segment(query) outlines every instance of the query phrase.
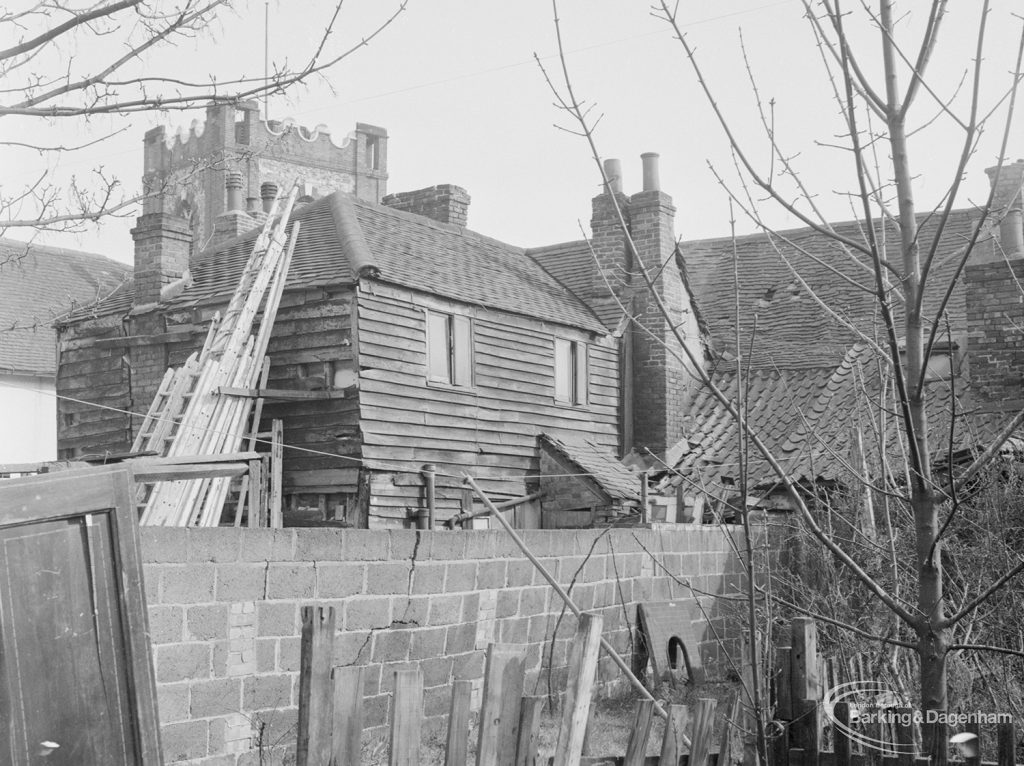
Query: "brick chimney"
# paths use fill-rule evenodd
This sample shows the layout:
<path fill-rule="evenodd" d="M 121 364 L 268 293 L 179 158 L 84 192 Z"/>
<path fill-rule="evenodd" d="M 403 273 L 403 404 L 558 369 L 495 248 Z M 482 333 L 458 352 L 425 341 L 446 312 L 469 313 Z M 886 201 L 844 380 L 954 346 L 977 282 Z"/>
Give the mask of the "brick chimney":
<path fill-rule="evenodd" d="M 623 336 L 623 451 L 649 449 L 660 457 L 683 436 L 685 391 L 697 379 L 689 364 L 679 361 L 671 351 L 681 352 L 672 331 L 672 324 L 678 327 L 699 360 L 704 350 L 688 290 L 676 259 L 675 212 L 671 197 L 660 189 L 658 154 L 643 154 L 643 190 L 627 197 L 622 193 L 620 164 L 615 160 L 605 161 L 608 189 L 592 201 L 592 245 L 600 268 L 592 280 L 591 295 L 584 297 L 608 323 L 615 313 L 604 313 L 610 306 L 619 311 L 608 285 L 638 320 Z M 654 291 L 669 310 L 669 322 L 663 317 L 634 262 L 611 197 L 615 195 L 639 259 L 654 282 Z"/>
<path fill-rule="evenodd" d="M 243 177 L 241 172 L 235 171 L 229 171 L 226 175 L 225 187 L 226 191 L 226 203 L 225 212 L 215 217 L 212 245 L 216 246 L 222 242 L 232 239 L 257 226 L 258 222 L 244 209 L 243 196 Z"/>
<path fill-rule="evenodd" d="M 979 244 L 965 272 L 968 331 L 968 364 L 972 384 L 990 409 L 1017 410 L 1024 406 L 1024 298 L 1020 286 L 1024 281 L 1024 213 L 1022 209 L 1022 188 L 1024 184 L 1024 160 L 999 168 L 991 168 L 986 171 L 995 187 L 992 206 L 993 234 L 990 243 Z"/>
<path fill-rule="evenodd" d="M 465 189 L 454 185 L 444 184 L 418 190 L 387 195 L 382 200 L 383 205 L 399 210 L 427 217 L 439 222 L 452 224 L 462 227 L 467 225 L 470 197 Z"/>
<path fill-rule="evenodd" d="M 184 218 L 161 212 L 141 215 L 131 233 L 135 244 L 134 255 L 134 297 L 136 306 L 155 304 L 159 301 L 161 288 L 183 276 L 188 267 L 192 240 L 191 226 Z"/>

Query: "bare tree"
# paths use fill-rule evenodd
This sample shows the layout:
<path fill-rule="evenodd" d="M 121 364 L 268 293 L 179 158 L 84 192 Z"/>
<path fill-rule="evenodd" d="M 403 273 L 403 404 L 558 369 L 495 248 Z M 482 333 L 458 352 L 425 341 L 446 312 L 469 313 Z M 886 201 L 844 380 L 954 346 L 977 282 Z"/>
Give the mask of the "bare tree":
<path fill-rule="evenodd" d="M 731 147 L 741 181 L 736 189 L 722 182 L 733 204 L 745 212 L 781 250 L 802 252 L 800 244 L 769 228 L 758 211 L 758 199 L 771 199 L 863 270 L 881 328 L 858 327 L 836 311 L 832 314 L 870 349 L 889 389 L 874 405 L 881 410 L 891 406 L 898 425 L 892 451 L 902 456 L 903 466 L 879 473 L 866 466 L 850 466 L 857 482 L 908 512 L 912 520 L 911 560 L 892 564 L 910 577 L 885 579 L 863 558 L 864 546 L 847 545 L 850 536 L 833 533 L 812 510 L 809 495 L 762 437 L 746 424 L 741 382 L 732 395 L 720 388 L 677 330 L 671 352 L 686 360 L 721 406 L 738 422 L 746 444 L 765 462 L 797 512 L 803 529 L 856 581 L 864 596 L 887 609 L 903 632 L 880 640 L 914 649 L 919 659 L 921 708 L 931 711 L 947 710 L 947 665 L 951 652 L 971 649 L 1018 653 L 1016 647 L 983 646 L 952 640 L 953 632 L 1024 570 L 1024 560 L 987 574 L 988 580 L 948 608 L 943 547 L 961 516 L 963 492 L 989 467 L 1008 438 L 1024 423 L 1024 413 L 1010 414 L 987 447 L 957 474 L 937 475 L 934 464 L 946 438 L 929 424 L 928 363 L 947 323 L 947 308 L 971 257 L 993 226 L 992 196 L 978 208 L 952 269 L 938 269 L 937 257 L 949 233 L 951 216 L 961 197 L 961 181 L 983 131 L 998 115 L 1005 118 L 998 160 L 1001 169 L 1021 74 L 1022 31 L 1009 72 L 985 70 L 991 10 L 989 1 L 978 3 L 974 54 L 960 88 L 951 94 L 929 82 L 929 64 L 941 53 L 937 41 L 948 10 L 945 0 L 928 2 L 923 27 L 911 36 L 894 0 L 858 3 L 846 10 L 839 0 L 803 0 L 804 10 L 832 85 L 831 106 L 838 108 L 845 126 L 842 152 L 849 158 L 858 235 L 835 228 L 823 214 L 790 155 L 781 148 L 771 116 L 750 76 L 770 151 L 766 161 L 757 162 L 723 113 L 680 19 L 678 3 L 658 0 L 652 12 L 670 27 Z M 960 131 L 960 144 L 952 149 L 954 169 L 941 203 L 930 212 L 927 230 L 920 226 L 911 151 L 935 151 L 917 132 L 938 119 Z M 575 92 L 564 54 L 559 84 L 544 72 L 570 127 L 588 143 L 606 190 L 610 191 L 593 130 L 599 119 Z M 632 256 L 633 269 L 658 310 L 670 317 L 652 283 L 659 276 L 643 266 L 620 210 L 619 220 Z M 880 40 L 881 56 L 868 67 L 847 29 L 858 20 Z M 994 104 L 982 105 L 982 84 L 1004 77 Z M 885 227 L 895 227 L 898 253 L 886 249 Z M 753 337 L 738 338 L 736 356 Z M 951 430 L 958 413 L 949 412 L 947 422 Z M 554 19 L 561 49 L 557 2 Z M 799 268 L 792 266 L 795 279 L 802 280 Z"/>
<path fill-rule="evenodd" d="M 319 77 L 382 33 L 404 9 L 409 0 L 399 0 L 381 23 L 347 48 L 336 48 L 344 0 L 328 4 L 322 12 L 310 5 L 308 26 L 318 31 L 314 42 L 290 61 L 276 64 L 263 76 L 219 78 L 216 72 L 194 82 L 178 76 L 172 62 L 165 71 L 150 69 L 153 56 L 206 33 L 218 21 L 234 12 L 230 0 L 185 0 L 171 4 L 145 0 L 105 0 L 93 3 L 77 3 L 70 0 L 37 0 L 20 9 L 0 8 L 0 40 L 11 43 L 0 52 L 0 118 L 39 120 L 39 125 L 73 121 L 82 125 L 102 115 L 127 116 L 137 113 L 196 109 L 212 103 L 236 103 L 248 99 L 285 93 L 295 86 Z M 45 160 L 34 180 L 21 188 L 0 190 L 0 233 L 13 228 L 66 231 L 79 229 L 106 216 L 122 214 L 142 196 L 124 189 L 119 180 L 100 167 L 87 178 L 72 178 L 67 187 L 53 181 Z M 9 150 L 35 153 L 42 158 L 70 153 L 109 139 L 127 128 L 115 127 L 99 137 L 79 143 L 53 145 L 34 141 L 31 126 L 25 139 L 0 141 Z"/>

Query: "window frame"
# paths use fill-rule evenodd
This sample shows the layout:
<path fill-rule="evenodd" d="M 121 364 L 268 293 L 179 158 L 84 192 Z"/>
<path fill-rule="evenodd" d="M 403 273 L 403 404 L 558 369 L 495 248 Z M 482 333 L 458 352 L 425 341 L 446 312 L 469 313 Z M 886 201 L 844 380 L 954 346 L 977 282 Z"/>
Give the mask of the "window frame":
<path fill-rule="evenodd" d="M 555 335 L 553 339 L 553 353 L 554 387 L 553 398 L 556 405 L 576 407 L 589 405 L 589 348 L 586 342 Z M 561 392 L 560 377 L 567 374 L 568 396 Z M 560 348 L 567 351 L 560 352 Z M 559 372 L 564 368 L 565 372 Z"/>
<path fill-rule="evenodd" d="M 425 378 L 427 385 L 456 388 L 472 388 L 475 384 L 474 343 L 474 328 L 472 318 L 458 313 L 426 308 L 424 312 L 424 327 L 426 347 Z M 442 318 L 445 323 L 444 336 L 446 371 L 444 377 L 433 372 L 437 343 L 432 338 L 432 320 Z"/>

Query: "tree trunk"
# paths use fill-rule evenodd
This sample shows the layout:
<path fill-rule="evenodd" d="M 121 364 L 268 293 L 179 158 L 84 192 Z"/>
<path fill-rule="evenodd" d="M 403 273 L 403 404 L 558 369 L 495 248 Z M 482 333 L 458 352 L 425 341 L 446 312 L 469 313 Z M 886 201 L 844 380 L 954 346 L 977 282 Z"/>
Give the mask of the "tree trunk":
<path fill-rule="evenodd" d="M 921 317 L 921 270 L 911 169 L 909 163 L 905 123 L 906 105 L 900 100 L 894 39 L 893 0 L 881 0 L 882 42 L 886 89 L 886 112 L 899 210 L 905 315 L 904 326 L 905 348 L 901 358 L 893 361 L 903 370 L 906 402 L 905 423 L 910 449 L 910 501 L 915 523 L 918 584 L 918 631 L 922 711 L 946 711 L 947 705 L 946 648 L 948 644 L 947 630 L 942 627 L 944 615 L 941 550 L 936 542 L 938 531 L 938 510 L 932 490 L 925 387 L 920 383 L 926 366 L 923 323 Z"/>

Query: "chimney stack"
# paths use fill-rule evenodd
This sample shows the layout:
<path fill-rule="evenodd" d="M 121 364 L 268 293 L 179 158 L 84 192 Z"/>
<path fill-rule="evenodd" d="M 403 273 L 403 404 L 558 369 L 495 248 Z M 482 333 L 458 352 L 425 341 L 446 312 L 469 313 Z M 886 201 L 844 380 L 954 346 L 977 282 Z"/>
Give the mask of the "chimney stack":
<path fill-rule="evenodd" d="M 695 377 L 692 369 L 665 349 L 677 347 L 671 325 L 677 325 L 698 360 L 702 358 L 703 348 L 689 293 L 675 259 L 674 207 L 671 198 L 659 189 L 657 153 L 642 154 L 644 190 L 629 197 L 622 193 L 620 161 L 607 159 L 604 164 L 608 188 L 592 200 L 591 244 L 597 263 L 588 289 L 579 293 L 610 330 L 618 326 L 623 315 L 621 305 L 638 319 L 627 326 L 622 338 L 624 389 L 622 408 L 623 453 L 642 446 L 662 457 L 683 435 L 684 402 L 687 387 Z M 634 263 L 622 225 L 623 220 L 636 249 L 636 255 L 654 281 L 654 290 L 669 309 L 669 322 L 658 311 L 655 300 Z"/>
<path fill-rule="evenodd" d="M 243 209 L 242 183 L 242 174 L 237 171 L 231 171 L 227 173 L 225 182 L 227 199 L 226 211 L 215 218 L 213 236 L 211 244 L 215 246 L 221 243 L 234 238 L 257 226 L 257 222 Z"/>
<path fill-rule="evenodd" d="M 442 223 L 453 224 L 463 228 L 467 225 L 470 197 L 465 189 L 451 184 L 444 184 L 418 190 L 387 195 L 382 200 L 382 204 L 394 209 L 423 216 Z"/>
<path fill-rule="evenodd" d="M 632 329 L 632 350 L 635 446 L 649 449 L 661 458 L 683 435 L 687 389 L 698 378 L 688 360 L 680 360 L 666 349 L 679 349 L 672 327 L 677 328 L 695 357 L 702 360 L 703 348 L 690 294 L 676 261 L 675 212 L 671 197 L 660 190 L 657 153 L 645 153 L 641 155 L 643 171 L 643 190 L 629 197 L 630 229 L 639 259 L 654 282 L 654 291 L 668 311 L 667 320 L 660 312 L 652 295 L 641 277 L 634 278 L 639 286 L 635 293 L 634 314 L 638 318 Z"/>
<path fill-rule="evenodd" d="M 136 307 L 159 303 L 161 289 L 166 285 L 180 278 L 188 268 L 192 241 L 191 227 L 188 221 L 180 217 L 161 212 L 140 215 L 131 233 L 135 244 L 134 253 L 134 302 Z"/>

